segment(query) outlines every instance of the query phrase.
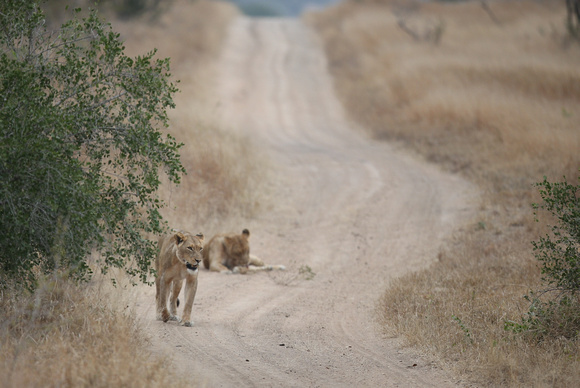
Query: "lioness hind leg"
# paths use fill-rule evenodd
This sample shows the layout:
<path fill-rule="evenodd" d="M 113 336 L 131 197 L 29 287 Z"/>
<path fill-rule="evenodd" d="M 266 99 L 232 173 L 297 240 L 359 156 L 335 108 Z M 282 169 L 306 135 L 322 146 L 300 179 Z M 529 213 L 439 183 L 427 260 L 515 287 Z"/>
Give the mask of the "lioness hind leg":
<path fill-rule="evenodd" d="M 177 309 L 178 297 L 181 290 L 183 284 L 183 280 L 173 280 L 171 287 L 171 292 L 169 300 L 170 308 L 169 307 L 170 316 L 169 320 L 175 321 L 179 321 L 177 314 Z"/>

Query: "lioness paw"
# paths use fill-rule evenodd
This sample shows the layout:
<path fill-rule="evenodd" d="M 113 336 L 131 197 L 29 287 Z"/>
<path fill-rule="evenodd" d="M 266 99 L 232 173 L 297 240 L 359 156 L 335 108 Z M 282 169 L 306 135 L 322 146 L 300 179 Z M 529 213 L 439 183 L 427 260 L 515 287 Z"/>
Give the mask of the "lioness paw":
<path fill-rule="evenodd" d="M 187 321 L 183 323 L 183 326 L 186 327 L 193 327 L 194 323 L 191 321 Z"/>
<path fill-rule="evenodd" d="M 180 320 L 177 316 L 173 315 L 171 315 L 169 319 L 171 321 L 180 321 Z"/>

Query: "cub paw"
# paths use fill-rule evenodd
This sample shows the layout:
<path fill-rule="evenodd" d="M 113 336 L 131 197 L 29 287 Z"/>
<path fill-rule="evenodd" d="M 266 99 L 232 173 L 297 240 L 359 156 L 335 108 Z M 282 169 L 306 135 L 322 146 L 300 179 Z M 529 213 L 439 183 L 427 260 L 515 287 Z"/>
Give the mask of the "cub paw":
<path fill-rule="evenodd" d="M 183 323 L 183 326 L 186 327 L 193 327 L 194 323 L 191 321 L 187 321 Z"/>

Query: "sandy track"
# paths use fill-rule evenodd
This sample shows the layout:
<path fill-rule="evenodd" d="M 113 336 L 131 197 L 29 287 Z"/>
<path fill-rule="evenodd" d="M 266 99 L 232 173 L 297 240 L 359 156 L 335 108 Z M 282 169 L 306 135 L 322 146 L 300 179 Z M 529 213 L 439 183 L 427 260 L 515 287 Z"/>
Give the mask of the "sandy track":
<path fill-rule="evenodd" d="M 199 288 L 193 311 L 195 326 L 190 328 L 155 321 L 153 288 L 143 289 L 138 308 L 156 351 L 170 355 L 183 375 L 210 387 L 251 386 L 293 387 L 431 387 L 454 386 L 453 379 L 409 350 L 401 348 L 399 340 L 384 337 L 376 320 L 377 301 L 391 279 L 407 272 L 424 267 L 434 260 L 442 240 L 470 214 L 472 189 L 466 182 L 413 159 L 386 144 L 370 141 L 350 126 L 334 94 L 322 51 L 313 34 L 300 21 L 292 19 L 255 19 L 239 18 L 232 28 L 221 67 L 220 112 L 228 127 L 253 138 L 273 162 L 276 178 L 271 188 L 277 202 L 272 209 L 239 227 L 252 230 L 252 252 L 271 263 L 288 265 L 289 270 L 283 273 L 260 273 L 246 276 L 217 274 L 200 270 Z M 298 268 L 308 265 L 316 275 L 310 281 L 296 276 Z"/>

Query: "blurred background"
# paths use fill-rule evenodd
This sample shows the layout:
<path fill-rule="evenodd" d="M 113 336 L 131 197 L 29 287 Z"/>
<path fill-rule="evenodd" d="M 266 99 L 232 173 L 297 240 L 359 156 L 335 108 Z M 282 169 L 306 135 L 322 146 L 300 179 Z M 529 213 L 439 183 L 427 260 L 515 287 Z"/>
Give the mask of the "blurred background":
<path fill-rule="evenodd" d="M 340 0 L 223 0 L 223 2 L 227 2 L 235 4 L 240 12 L 249 16 L 260 17 L 297 17 L 306 11 L 321 9 L 326 6 L 338 3 Z M 119 18 L 130 18 L 151 11 L 163 11 L 169 9 L 176 0 L 124 0 L 120 1 L 106 0 L 101 0 L 98 6 L 103 10 L 112 10 Z M 44 8 L 52 12 L 61 12 L 66 5 L 85 8 L 89 2 L 82 0 L 53 0 L 46 3 Z"/>
<path fill-rule="evenodd" d="M 328 5 L 339 2 L 337 0 L 229 0 L 234 3 L 235 3 L 242 12 L 247 15 L 259 17 L 276 16 L 293 17 L 301 15 L 303 11 L 307 11 L 321 8 Z"/>

